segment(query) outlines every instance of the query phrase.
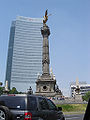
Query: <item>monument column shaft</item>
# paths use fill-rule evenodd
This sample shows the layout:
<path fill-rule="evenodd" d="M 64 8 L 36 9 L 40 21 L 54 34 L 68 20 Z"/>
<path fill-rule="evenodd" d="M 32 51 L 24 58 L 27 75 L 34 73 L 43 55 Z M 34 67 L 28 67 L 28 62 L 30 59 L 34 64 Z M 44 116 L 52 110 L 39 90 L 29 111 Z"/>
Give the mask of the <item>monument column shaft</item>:
<path fill-rule="evenodd" d="M 45 36 L 43 39 L 43 74 L 49 74 L 49 62 L 50 64 L 49 59 L 49 47 L 48 38 Z"/>
<path fill-rule="evenodd" d="M 48 37 L 50 34 L 50 32 L 49 27 L 44 24 L 41 30 L 41 31 L 43 38 L 43 58 L 42 63 L 43 67 L 42 65 L 43 69 L 42 67 L 43 71 L 43 74 L 50 74 L 49 71 L 49 63 L 50 65 L 49 56 L 49 44 Z"/>

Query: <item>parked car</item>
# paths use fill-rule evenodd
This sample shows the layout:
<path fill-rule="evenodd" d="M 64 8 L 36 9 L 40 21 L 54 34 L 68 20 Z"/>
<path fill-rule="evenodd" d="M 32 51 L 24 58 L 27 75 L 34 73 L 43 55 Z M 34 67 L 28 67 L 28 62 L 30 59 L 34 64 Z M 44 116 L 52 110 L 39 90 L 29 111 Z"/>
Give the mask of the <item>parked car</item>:
<path fill-rule="evenodd" d="M 82 120 L 90 120 L 90 98 L 88 102 L 88 103 L 84 117 L 84 119 Z"/>
<path fill-rule="evenodd" d="M 41 96 L 29 95 L 25 94 L 21 95 L 17 94 L 19 95 L 4 95 L 0 96 L 0 120 L 65 120 L 62 110 L 60 107 L 58 109 L 52 101 L 46 98 Z"/>

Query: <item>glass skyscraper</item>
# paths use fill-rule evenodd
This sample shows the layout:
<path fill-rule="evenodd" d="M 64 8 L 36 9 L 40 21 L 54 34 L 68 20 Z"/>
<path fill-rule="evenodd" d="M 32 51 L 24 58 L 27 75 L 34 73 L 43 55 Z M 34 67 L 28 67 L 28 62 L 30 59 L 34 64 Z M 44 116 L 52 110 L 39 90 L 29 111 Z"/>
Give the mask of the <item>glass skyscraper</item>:
<path fill-rule="evenodd" d="M 8 52 L 7 62 L 6 75 L 6 79 L 4 80 L 8 81 L 9 87 L 9 89 L 13 87 L 16 87 L 17 90 L 20 91 L 26 92 L 27 90 L 31 85 L 32 88 L 34 92 L 36 87 L 35 80 L 36 82 L 37 78 L 38 74 L 42 74 L 42 49 L 43 39 L 41 33 L 41 28 L 43 25 L 43 19 L 41 18 L 30 18 L 19 16 L 18 16 L 15 21 L 12 22 L 10 33 L 9 43 Z"/>

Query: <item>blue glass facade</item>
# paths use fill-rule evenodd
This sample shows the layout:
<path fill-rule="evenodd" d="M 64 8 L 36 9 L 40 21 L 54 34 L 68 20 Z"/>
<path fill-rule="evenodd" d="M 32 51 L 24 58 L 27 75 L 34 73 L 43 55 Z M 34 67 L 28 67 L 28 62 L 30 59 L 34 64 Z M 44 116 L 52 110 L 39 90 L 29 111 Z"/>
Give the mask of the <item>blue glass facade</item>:
<path fill-rule="evenodd" d="M 15 22 L 12 23 L 10 34 L 9 47 L 8 54 L 7 65 L 6 76 L 6 80 L 8 80 L 9 84 L 9 88 L 16 87 L 18 91 L 22 91 L 26 92 L 29 87 L 30 85 L 35 92 L 36 85 L 35 82 L 37 79 L 38 72 L 40 74 L 42 74 L 42 47 L 43 41 L 41 33 L 41 28 L 43 25 L 43 19 L 41 18 L 30 18 L 18 16 L 15 21 Z"/>

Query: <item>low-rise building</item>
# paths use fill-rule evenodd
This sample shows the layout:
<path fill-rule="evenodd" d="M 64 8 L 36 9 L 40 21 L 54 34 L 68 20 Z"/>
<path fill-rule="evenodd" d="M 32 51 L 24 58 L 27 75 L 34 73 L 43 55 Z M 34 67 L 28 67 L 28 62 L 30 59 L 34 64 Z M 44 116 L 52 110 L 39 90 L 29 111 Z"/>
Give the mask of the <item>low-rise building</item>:
<path fill-rule="evenodd" d="M 90 84 L 88 84 L 85 82 L 79 82 L 80 94 L 83 96 L 88 92 L 90 91 Z M 75 82 L 73 82 L 73 84 L 72 82 L 70 86 L 71 90 L 71 96 L 73 97 L 75 94 L 76 87 L 77 87 Z"/>

